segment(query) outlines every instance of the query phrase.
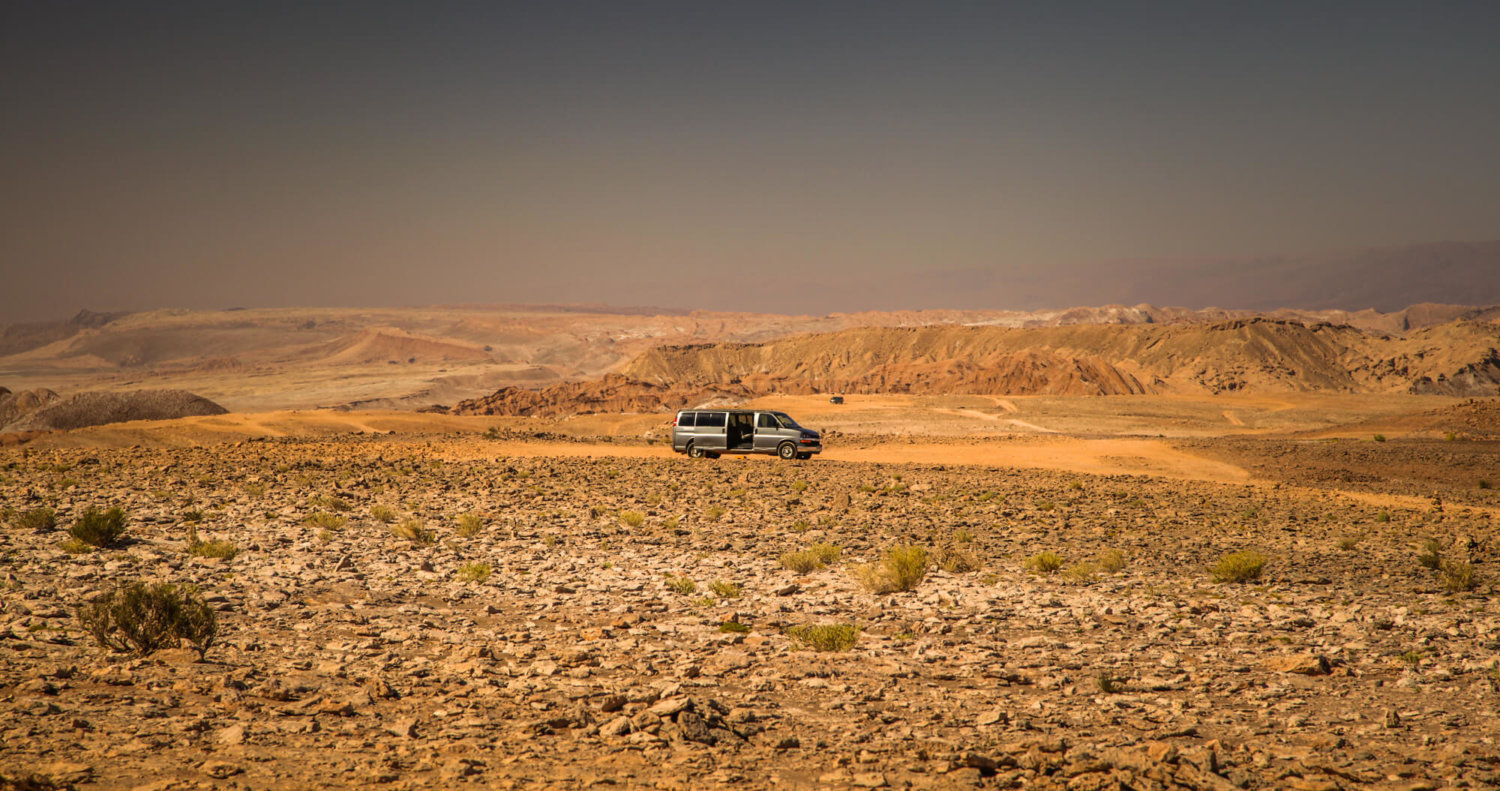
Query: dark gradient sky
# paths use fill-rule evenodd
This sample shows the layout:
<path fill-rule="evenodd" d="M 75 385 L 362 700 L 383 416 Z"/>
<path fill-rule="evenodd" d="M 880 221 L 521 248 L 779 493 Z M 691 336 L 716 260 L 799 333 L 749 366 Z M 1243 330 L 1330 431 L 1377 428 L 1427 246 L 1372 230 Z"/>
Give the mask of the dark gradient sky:
<path fill-rule="evenodd" d="M 1122 261 L 1237 259 L 1426 241 L 1500 239 L 1500 3 L 744 3 L 0 2 L 0 324 L 92 309 L 582 301 L 786 312 L 939 307 L 1023 308 L 1117 301 L 1102 282 L 1133 282 L 1130 299 L 1153 295 Z"/>

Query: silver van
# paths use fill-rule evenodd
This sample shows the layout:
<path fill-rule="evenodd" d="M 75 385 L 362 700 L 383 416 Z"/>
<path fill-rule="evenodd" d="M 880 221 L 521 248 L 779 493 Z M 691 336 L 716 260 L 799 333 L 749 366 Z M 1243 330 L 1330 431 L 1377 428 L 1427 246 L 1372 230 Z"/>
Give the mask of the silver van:
<path fill-rule="evenodd" d="M 784 460 L 807 459 L 822 450 L 820 432 L 803 428 L 787 414 L 778 411 L 730 409 L 699 409 L 679 411 L 674 422 L 673 450 L 695 458 L 717 458 L 724 453 L 777 455 Z"/>

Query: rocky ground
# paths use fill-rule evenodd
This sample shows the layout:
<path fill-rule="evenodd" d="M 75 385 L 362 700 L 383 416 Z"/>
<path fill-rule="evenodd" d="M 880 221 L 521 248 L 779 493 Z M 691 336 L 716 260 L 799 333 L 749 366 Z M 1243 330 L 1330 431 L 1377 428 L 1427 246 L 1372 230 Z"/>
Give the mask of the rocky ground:
<path fill-rule="evenodd" d="M 0 450 L 0 504 L 13 510 L 0 538 L 0 770 L 10 781 L 106 788 L 501 787 L 903 787 L 1425 789 L 1500 786 L 1500 609 L 1493 596 L 1500 543 L 1491 509 L 1478 502 L 1382 507 L 1309 486 L 1227 485 L 975 467 L 780 461 L 529 457 L 487 458 L 482 438 L 362 436 L 252 441 L 194 449 Z M 184 648 L 137 658 L 96 647 L 74 617 L 81 603 L 135 579 L 193 583 L 219 616 L 220 637 L 203 658 Z M 912 592 L 875 595 L 861 587 L 850 567 L 907 542 L 930 547 L 935 564 Z M 88 506 L 125 508 L 130 529 L 120 546 L 74 555 L 60 548 L 67 527 Z M 1270 559 L 1257 582 L 1215 583 L 1208 570 L 1226 552 L 1259 551 Z M 1445 560 L 1478 571 L 1474 590 L 1448 591 L 1442 574 L 1418 563 L 1417 542 L 1435 538 Z M 816 652 L 788 632 L 825 623 L 859 627 L 852 650 Z M 782 567 L 780 556 L 817 544 L 838 545 L 841 558 L 802 575 Z M 240 550 L 227 561 L 188 553 L 190 531 Z M 56 508 L 59 530 L 22 527 L 26 510 Z M 1048 550 L 1064 560 L 1055 574 L 1027 570 L 1027 559 Z M 1096 565 L 1114 549 L 1125 565 L 1112 573 Z"/>

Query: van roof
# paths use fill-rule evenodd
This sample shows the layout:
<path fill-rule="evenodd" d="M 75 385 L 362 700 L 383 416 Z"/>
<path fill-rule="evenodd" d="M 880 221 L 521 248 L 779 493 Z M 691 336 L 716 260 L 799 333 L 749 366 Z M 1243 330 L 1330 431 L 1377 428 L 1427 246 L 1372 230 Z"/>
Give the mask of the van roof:
<path fill-rule="evenodd" d="M 709 408 L 689 408 L 680 410 L 678 414 L 688 412 L 719 412 L 738 413 L 781 412 L 781 410 L 761 409 Z"/>

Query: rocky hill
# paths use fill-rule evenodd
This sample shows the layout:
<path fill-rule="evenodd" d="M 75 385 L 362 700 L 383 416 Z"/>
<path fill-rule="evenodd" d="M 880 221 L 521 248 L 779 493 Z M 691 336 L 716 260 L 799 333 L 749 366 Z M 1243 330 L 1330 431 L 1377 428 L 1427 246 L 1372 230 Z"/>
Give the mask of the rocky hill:
<path fill-rule="evenodd" d="M 50 391 L 39 393 L 27 391 L 15 395 L 0 387 L 0 430 L 0 434 L 73 429 L 136 420 L 160 420 L 194 416 L 223 414 L 227 411 L 218 404 L 189 392 L 177 390 L 142 390 L 127 392 L 85 392 L 63 399 Z"/>
<path fill-rule="evenodd" d="M 969 393 L 995 395 L 1100 395 L 1292 391 L 1393 392 L 1482 396 L 1500 395 L 1500 324 L 1462 320 L 1393 337 L 1344 325 L 1253 318 L 1203 325 L 1080 325 L 1037 328 L 970 327 L 866 328 L 833 333 L 809 334 L 761 343 L 679 345 L 648 349 L 608 378 L 535 390 L 511 388 L 457 404 L 453 411 L 464 414 L 565 414 L 607 411 L 662 411 L 715 399 L 741 399 L 765 394 L 850 393 Z"/>

